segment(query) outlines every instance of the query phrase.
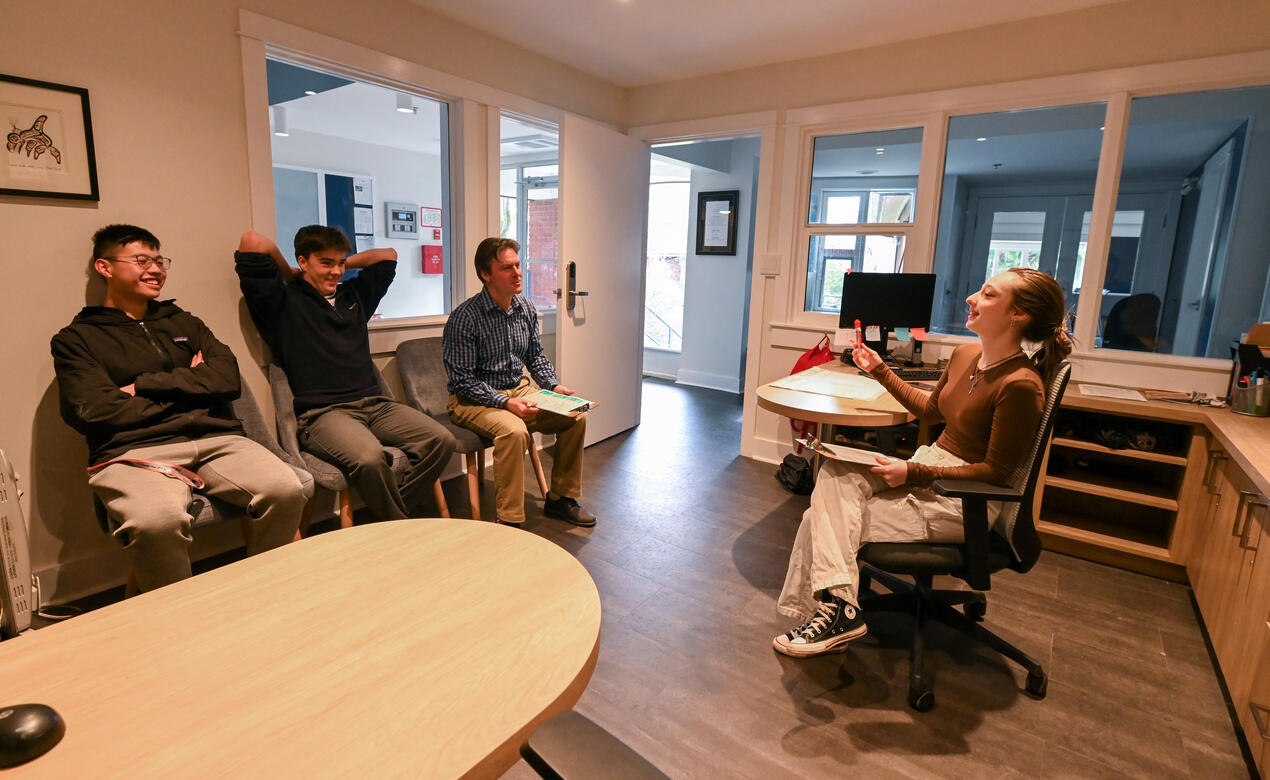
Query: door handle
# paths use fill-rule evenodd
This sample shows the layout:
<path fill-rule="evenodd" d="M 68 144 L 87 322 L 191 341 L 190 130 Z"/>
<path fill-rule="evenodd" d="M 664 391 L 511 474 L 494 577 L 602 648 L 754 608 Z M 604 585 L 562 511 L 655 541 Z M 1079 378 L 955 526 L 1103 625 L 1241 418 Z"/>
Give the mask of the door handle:
<path fill-rule="evenodd" d="M 576 288 L 576 263 L 569 260 L 566 264 L 566 285 L 563 289 L 558 287 L 555 292 L 557 298 L 566 297 L 566 309 L 571 312 L 575 309 L 576 298 L 589 296 L 589 292 L 585 291 L 578 291 Z"/>

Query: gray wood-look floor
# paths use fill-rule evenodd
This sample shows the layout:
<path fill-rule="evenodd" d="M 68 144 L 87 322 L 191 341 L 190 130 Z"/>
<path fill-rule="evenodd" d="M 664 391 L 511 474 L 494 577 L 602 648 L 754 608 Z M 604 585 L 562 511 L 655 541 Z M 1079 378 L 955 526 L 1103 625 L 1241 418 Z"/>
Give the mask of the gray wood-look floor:
<path fill-rule="evenodd" d="M 928 648 L 938 705 L 922 715 L 906 707 L 909 623 L 898 615 L 870 615 L 870 633 L 843 654 L 798 661 L 774 653 L 770 638 L 790 627 L 774 610 L 792 540 L 808 499 L 785 492 L 773 478 L 775 466 L 739 457 L 741 406 L 739 396 L 646 380 L 641 426 L 586 450 L 583 503 L 600 517 L 594 530 L 577 529 L 541 516 L 540 501 L 529 500 L 527 530 L 557 542 L 578 556 L 598 585 L 604 611 L 598 668 L 577 708 L 676 778 L 1038 777 L 1244 778 L 1248 774 L 1186 586 L 1047 552 L 1030 574 L 999 574 L 989 595 L 986 624 L 1037 657 L 1051 674 L 1047 698 L 1035 701 L 1022 691 L 1024 672 L 949 630 L 935 632 Z M 456 516 L 466 509 L 459 480 L 446 487 Z M 522 761 L 506 777 L 537 777 Z"/>

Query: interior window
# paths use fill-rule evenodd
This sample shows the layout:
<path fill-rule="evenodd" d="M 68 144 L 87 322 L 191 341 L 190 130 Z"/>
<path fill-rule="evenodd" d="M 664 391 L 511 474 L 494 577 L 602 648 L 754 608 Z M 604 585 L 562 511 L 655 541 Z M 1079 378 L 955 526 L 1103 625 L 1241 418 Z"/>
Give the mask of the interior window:
<path fill-rule="evenodd" d="M 1131 104 L 1118 203 L 1122 208 L 1128 193 L 1150 199 L 1140 224 L 1132 225 L 1118 213 L 1102 287 L 1102 299 L 1099 309 L 1099 343 L 1100 347 L 1229 359 L 1231 343 L 1269 313 L 1263 309 L 1270 252 L 1270 223 L 1265 218 L 1270 185 L 1270 86 L 1137 98 Z"/>
<path fill-rule="evenodd" d="M 374 248 L 394 248 L 399 255 L 396 278 L 374 316 L 377 320 L 447 314 L 450 308 L 450 236 L 448 103 L 301 66 L 271 57 L 267 63 L 275 194 L 276 240 L 284 255 L 294 262 L 293 239 L 297 228 L 313 223 L 341 227 L 356 252 Z"/>
<path fill-rule="evenodd" d="M 970 334 L 964 326 L 965 299 L 991 276 L 1013 267 L 1036 268 L 1054 276 L 1070 293 L 1068 303 L 1074 310 L 1079 293 L 1079 269 L 1083 261 L 1082 216 L 1091 208 L 1105 118 L 1105 103 L 1086 104 L 952 117 L 949 124 L 934 268 L 939 280 L 932 320 L 933 329 L 947 333 Z"/>

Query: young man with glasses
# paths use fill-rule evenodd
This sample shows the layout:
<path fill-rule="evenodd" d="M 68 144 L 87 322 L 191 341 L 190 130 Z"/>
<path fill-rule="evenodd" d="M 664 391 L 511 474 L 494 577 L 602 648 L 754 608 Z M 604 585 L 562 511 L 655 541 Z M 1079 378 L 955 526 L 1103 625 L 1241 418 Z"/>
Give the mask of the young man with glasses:
<path fill-rule="evenodd" d="M 242 435 L 242 425 L 231 413 L 228 403 L 240 395 L 240 378 L 235 356 L 200 320 L 169 301 L 158 301 L 172 260 L 159 254 L 159 240 L 145 229 L 130 225 L 109 225 L 94 234 L 92 268 L 106 283 L 103 305 L 86 307 L 51 341 L 63 419 L 86 437 L 90 452 L 89 484 L 106 509 L 110 526 L 132 556 L 138 588 L 144 592 L 190 576 L 191 490 L 203 487 L 203 493 L 248 509 L 247 550 L 249 555 L 280 546 L 294 538 L 307 497 L 296 473 L 262 446 Z"/>
<path fill-rule="evenodd" d="M 380 519 L 389 520 L 426 515 L 420 508 L 453 454 L 457 442 L 445 428 L 422 412 L 384 396 L 370 352 L 367 325 L 396 275 L 396 251 L 377 248 L 349 256 L 349 239 L 336 227 L 313 225 L 301 228 L 293 239 L 299 270 L 289 265 L 272 239 L 251 231 L 242 236 L 234 262 L 250 315 L 288 379 L 293 395 L 300 445 L 342 470 L 369 510 Z M 384 454 L 384 444 L 403 450 L 411 466 L 399 482 Z M 358 276 L 341 281 L 346 268 L 361 268 Z"/>

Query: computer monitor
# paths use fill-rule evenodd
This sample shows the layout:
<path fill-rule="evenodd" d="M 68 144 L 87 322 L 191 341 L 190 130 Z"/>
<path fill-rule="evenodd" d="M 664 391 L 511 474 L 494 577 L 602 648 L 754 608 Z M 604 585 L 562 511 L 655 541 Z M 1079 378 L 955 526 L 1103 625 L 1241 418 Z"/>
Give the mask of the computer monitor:
<path fill-rule="evenodd" d="M 929 328 L 936 280 L 935 274 L 917 273 L 879 273 L 847 272 L 844 277 L 839 323 L 840 328 L 853 328 L 857 318 L 863 328 L 878 326 L 881 332 L 878 340 L 865 339 L 865 343 L 879 353 L 885 355 L 890 330 L 894 328 Z"/>

